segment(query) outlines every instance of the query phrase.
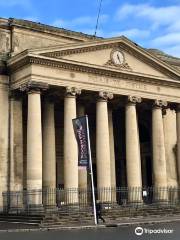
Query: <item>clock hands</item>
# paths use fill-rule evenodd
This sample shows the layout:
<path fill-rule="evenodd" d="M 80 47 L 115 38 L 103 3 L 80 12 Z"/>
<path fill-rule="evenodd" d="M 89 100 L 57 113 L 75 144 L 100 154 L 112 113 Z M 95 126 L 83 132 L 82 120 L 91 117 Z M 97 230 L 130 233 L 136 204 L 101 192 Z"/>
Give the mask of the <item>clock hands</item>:
<path fill-rule="evenodd" d="M 119 61 L 120 64 L 121 62 L 121 60 L 118 53 L 117 56 L 117 57 Z"/>
<path fill-rule="evenodd" d="M 120 51 L 116 50 L 115 50 L 111 56 L 114 63 L 115 64 L 119 65 L 123 63 L 124 61 L 124 57 L 122 53 Z"/>

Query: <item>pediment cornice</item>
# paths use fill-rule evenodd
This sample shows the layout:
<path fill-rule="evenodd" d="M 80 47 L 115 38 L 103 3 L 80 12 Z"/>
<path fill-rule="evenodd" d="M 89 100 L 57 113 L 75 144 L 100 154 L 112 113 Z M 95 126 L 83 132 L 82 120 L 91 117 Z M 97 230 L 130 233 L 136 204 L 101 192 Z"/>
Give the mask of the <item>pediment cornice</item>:
<path fill-rule="evenodd" d="M 68 55 L 75 54 L 79 54 L 87 52 L 91 52 L 101 50 L 112 48 L 119 47 L 119 43 L 111 43 L 107 44 L 106 42 L 105 44 L 101 43 L 103 44 L 98 44 L 86 46 L 83 47 L 81 44 L 79 47 L 73 48 L 63 49 L 59 51 L 57 51 L 46 53 L 42 53 L 41 55 L 50 57 L 55 58 L 56 58 Z"/>
<path fill-rule="evenodd" d="M 114 78 L 120 78 L 130 80 L 136 80 L 140 82 L 143 82 L 156 84 L 160 84 L 168 86 L 173 86 L 177 87 L 177 84 L 180 88 L 180 81 L 171 78 L 169 79 L 161 77 L 143 74 L 141 74 L 129 71 L 123 71 L 122 69 L 118 69 L 105 66 L 101 66 L 84 63 L 77 62 L 64 59 L 56 59 L 50 58 L 43 56 L 27 55 L 23 57 L 21 57 L 19 61 L 10 61 L 8 64 L 8 68 L 10 72 L 11 73 L 12 73 L 26 66 L 35 64 L 38 65 L 49 66 L 53 68 L 58 68 L 73 71 L 85 73 L 89 73 L 102 76 L 106 76 Z"/>
<path fill-rule="evenodd" d="M 52 58 L 60 58 L 68 55 L 75 54 L 79 54 L 89 52 L 113 48 L 118 48 L 132 55 L 141 61 L 147 64 L 157 70 L 170 77 L 170 78 L 177 79 L 177 75 L 178 76 L 180 77 L 180 73 L 174 68 L 170 65 L 148 51 L 126 38 L 122 36 L 122 37 L 96 41 L 93 42 L 93 41 L 80 44 L 73 44 L 70 46 L 60 47 L 59 49 L 55 48 L 51 50 L 45 50 L 43 53 L 41 50 L 40 55 Z"/>

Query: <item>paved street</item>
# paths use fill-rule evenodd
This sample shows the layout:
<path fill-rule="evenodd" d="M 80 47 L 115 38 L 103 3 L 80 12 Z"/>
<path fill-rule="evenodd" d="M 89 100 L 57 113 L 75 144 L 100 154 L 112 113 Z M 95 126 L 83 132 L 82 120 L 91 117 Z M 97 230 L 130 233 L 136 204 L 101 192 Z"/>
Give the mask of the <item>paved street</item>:
<path fill-rule="evenodd" d="M 140 226 L 119 227 L 117 228 L 105 228 L 97 229 L 75 230 L 46 231 L 40 232 L 42 231 L 28 232 L 20 232 L 0 233 L 0 240 L 17 240 L 15 239 L 22 240 L 51 240 L 49 239 L 58 240 L 91 240 L 95 239 L 102 240 L 120 240 L 120 239 L 124 240 L 129 239 L 127 240 L 140 239 L 147 240 L 151 239 L 164 240 L 174 239 L 172 240 L 179 240 L 180 232 L 179 222 L 175 223 L 168 223 L 141 225 L 143 229 L 143 234 L 138 236 L 135 233 L 135 228 Z M 165 231 L 170 233 L 152 233 L 154 232 L 161 232 Z M 137 233 L 141 234 L 141 230 Z"/>

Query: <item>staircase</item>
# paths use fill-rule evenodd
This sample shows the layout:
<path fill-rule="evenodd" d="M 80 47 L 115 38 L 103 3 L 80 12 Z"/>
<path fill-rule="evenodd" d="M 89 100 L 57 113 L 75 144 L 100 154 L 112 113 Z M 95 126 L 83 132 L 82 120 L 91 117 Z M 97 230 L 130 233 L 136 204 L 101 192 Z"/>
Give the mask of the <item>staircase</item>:
<path fill-rule="evenodd" d="M 159 216 L 167 216 L 180 215 L 180 207 L 156 206 L 144 206 L 136 208 L 134 207 L 123 207 L 117 206 L 114 208 L 105 209 L 102 211 L 102 215 L 104 219 L 105 217 L 106 223 L 118 223 L 118 221 L 122 221 L 122 219 L 136 218 L 140 217 Z"/>
<path fill-rule="evenodd" d="M 15 214 L 0 214 L 0 222 L 18 223 L 27 224 L 38 227 L 51 229 L 59 227 L 77 226 L 81 226 L 94 225 L 94 216 L 91 208 L 81 209 L 82 210 L 71 208 L 63 209 L 59 211 L 49 213 L 45 213 L 41 215 L 27 215 L 23 214 L 19 215 Z M 138 208 L 132 207 L 123 207 L 118 205 L 110 208 L 104 208 L 102 211 L 102 217 L 106 220 L 106 224 L 110 224 L 117 223 L 123 220 L 131 218 L 147 217 L 152 216 L 152 217 L 159 216 L 171 216 L 180 215 L 180 207 L 158 206 L 149 205 L 145 206 L 138 206 Z"/>
<path fill-rule="evenodd" d="M 39 225 L 42 221 L 43 220 L 43 216 L 41 215 L 25 215 L 9 214 L 0 214 L 0 222 L 18 223 L 34 225 L 40 226 Z"/>
<path fill-rule="evenodd" d="M 41 228 L 54 228 L 58 227 L 77 226 L 93 225 L 94 223 L 94 216 L 92 212 L 83 211 L 79 211 L 65 212 L 63 212 L 62 211 L 57 214 L 52 214 L 46 215 L 41 223 Z"/>

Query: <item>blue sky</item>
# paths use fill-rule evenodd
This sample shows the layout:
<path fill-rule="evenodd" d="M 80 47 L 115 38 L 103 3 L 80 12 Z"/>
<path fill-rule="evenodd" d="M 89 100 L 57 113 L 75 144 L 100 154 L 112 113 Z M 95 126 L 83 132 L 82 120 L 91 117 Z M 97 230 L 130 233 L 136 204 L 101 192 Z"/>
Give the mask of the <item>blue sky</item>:
<path fill-rule="evenodd" d="M 103 37 L 111 37 L 124 35 L 144 47 L 151 48 L 158 48 L 172 55 L 180 57 L 180 0 L 133 0 L 103 0 L 99 27 L 97 34 Z M 99 0 L 0 0 L 0 16 L 7 18 L 12 17 L 26 19 L 65 28 L 90 34 L 94 34 L 95 24 L 96 23 L 97 11 Z"/>

